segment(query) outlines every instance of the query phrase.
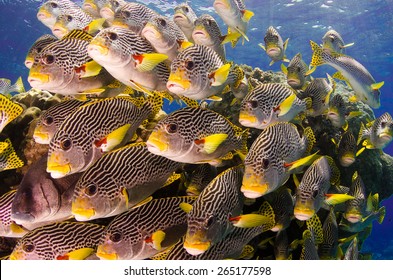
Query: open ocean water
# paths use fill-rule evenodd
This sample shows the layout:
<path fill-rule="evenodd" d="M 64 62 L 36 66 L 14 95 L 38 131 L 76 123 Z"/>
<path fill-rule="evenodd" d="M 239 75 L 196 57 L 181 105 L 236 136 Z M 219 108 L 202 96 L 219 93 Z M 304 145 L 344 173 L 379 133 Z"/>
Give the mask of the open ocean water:
<path fill-rule="evenodd" d="M 289 37 L 289 44 L 285 55 L 290 59 L 299 51 L 306 63 L 310 63 L 311 53 L 309 39 L 320 43 L 323 35 L 331 28 L 339 32 L 346 43 L 355 42 L 354 46 L 348 48 L 346 53 L 362 63 L 369 71 L 377 82 L 384 81 L 384 85 L 381 89 L 381 107 L 374 111 L 376 117 L 387 111 L 393 114 L 393 55 L 392 51 L 393 37 L 393 0 L 263 0 L 245 0 L 247 8 L 255 13 L 250 22 L 248 34 L 250 40 L 243 45 L 239 44 L 233 49 L 226 47 L 228 60 L 232 60 L 236 63 L 242 63 L 265 70 L 280 71 L 280 63 L 276 63 L 269 68 L 270 59 L 257 44 L 263 41 L 267 27 L 271 25 L 277 28 L 284 40 Z M 7 78 L 14 82 L 18 77 L 22 76 L 26 89 L 30 88 L 27 81 L 28 70 L 24 65 L 24 61 L 27 51 L 36 39 L 50 30 L 37 20 L 36 15 L 38 8 L 44 1 L 34 0 L 0 0 L 1 15 L 0 26 L 1 41 L 0 46 L 0 78 Z M 373 252 L 373 259 L 393 259 L 393 197 L 381 203 L 387 207 L 387 214 L 382 225 L 375 224 L 372 233 L 363 246 L 363 252 Z M 213 0 L 188 1 L 198 16 L 204 13 L 208 13 L 214 16 L 219 23 L 224 34 L 226 33 L 223 23 L 213 9 Z M 184 1 L 169 1 L 145 0 L 140 2 L 169 16 L 173 14 L 173 7 Z M 328 66 L 320 66 L 312 77 L 325 77 L 325 73 L 335 73 L 334 69 Z M 383 151 L 393 156 L 393 143 Z M 167 107 L 166 111 L 174 109 Z M 74 1 L 80 4 L 81 1 Z"/>

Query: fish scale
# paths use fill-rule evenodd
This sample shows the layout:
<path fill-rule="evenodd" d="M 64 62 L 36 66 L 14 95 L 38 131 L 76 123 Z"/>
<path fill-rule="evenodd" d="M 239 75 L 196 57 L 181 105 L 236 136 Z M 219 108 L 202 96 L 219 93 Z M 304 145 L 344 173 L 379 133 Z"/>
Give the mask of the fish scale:
<path fill-rule="evenodd" d="M 12 253 L 9 259 L 42 259 L 46 260 L 61 259 L 69 253 L 76 250 L 84 248 L 91 248 L 94 250 L 101 238 L 104 227 L 99 225 L 86 223 L 68 222 L 63 222 L 61 223 L 55 223 L 35 229 L 27 234 L 21 239 L 19 240 Z M 27 245 L 33 245 L 35 249 L 31 252 L 26 252 L 23 248 Z"/>
<path fill-rule="evenodd" d="M 169 197 L 167 198 L 155 199 L 134 209 L 128 211 L 115 217 L 113 221 L 107 226 L 102 236 L 98 250 L 98 255 L 104 258 L 110 258 L 108 257 L 116 253 L 116 259 L 143 259 L 151 257 L 160 251 L 152 247 L 146 240 L 156 232 L 160 230 L 168 233 L 162 243 L 162 249 L 172 245 L 185 234 L 186 222 L 186 213 L 180 207 L 180 203 L 193 203 L 196 197 Z M 110 239 L 116 233 L 121 233 L 121 239 L 115 242 Z M 173 232 L 170 228 L 179 228 L 178 232 Z M 185 225 L 181 231 L 179 225 Z"/>
<path fill-rule="evenodd" d="M 105 155 L 99 159 L 89 168 L 85 172 L 78 182 L 75 188 L 73 200 L 73 210 L 77 220 L 85 220 L 86 218 L 75 213 L 75 209 L 81 206 L 85 208 L 80 210 L 94 209 L 94 216 L 87 218 L 91 219 L 102 217 L 112 216 L 127 210 L 127 207 L 131 207 L 147 197 L 157 190 L 162 187 L 175 170 L 180 167 L 180 163 L 175 162 L 163 157 L 152 154 L 147 149 L 145 143 L 135 143 L 116 150 Z M 86 195 L 86 189 L 93 185 L 97 188 L 96 192 L 93 196 Z M 124 187 L 127 192 L 127 205 L 122 205 L 122 193 Z M 120 169 L 119 162 L 125 163 Z"/>

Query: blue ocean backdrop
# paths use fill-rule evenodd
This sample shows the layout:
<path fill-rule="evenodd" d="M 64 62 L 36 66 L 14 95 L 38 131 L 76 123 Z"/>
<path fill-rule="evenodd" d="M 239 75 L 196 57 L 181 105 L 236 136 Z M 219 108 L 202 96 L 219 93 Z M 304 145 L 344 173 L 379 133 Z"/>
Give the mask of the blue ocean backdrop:
<path fill-rule="evenodd" d="M 381 108 L 374 110 L 376 118 L 386 111 L 393 115 L 393 55 L 392 51 L 393 37 L 393 0 L 375 0 L 371 1 L 361 0 L 245 0 L 247 8 L 256 14 L 250 21 L 248 34 L 250 41 L 243 44 L 238 44 L 233 50 L 228 44 L 227 49 L 227 59 L 239 64 L 245 64 L 265 70 L 280 71 L 280 62 L 269 67 L 270 59 L 258 45 L 263 39 L 267 28 L 271 25 L 277 29 L 284 40 L 289 37 L 289 43 L 286 54 L 290 60 L 297 52 L 301 53 L 305 62 L 309 64 L 311 56 L 310 39 L 321 44 L 321 38 L 330 28 L 339 32 L 346 43 L 355 42 L 354 46 L 347 49 L 346 53 L 362 63 L 369 71 L 377 82 L 384 81 L 384 85 L 381 89 Z M 27 51 L 37 38 L 51 31 L 36 19 L 36 14 L 39 6 L 46 1 L 38 0 L 0 0 L 1 15 L 0 22 L 0 31 L 2 38 L 0 46 L 0 78 L 8 78 L 14 83 L 18 77 L 22 76 L 26 89 L 30 88 L 27 80 L 29 70 L 23 65 Z M 393 197 L 382 202 L 386 207 L 387 215 L 382 225 L 375 223 L 372 233 L 363 246 L 362 251 L 373 253 L 373 259 L 393 259 Z M 198 16 L 207 13 L 213 15 L 221 27 L 223 33 L 226 34 L 225 25 L 213 9 L 213 0 L 194 0 L 189 2 Z M 169 16 L 173 15 L 173 8 L 184 1 L 175 1 L 146 0 L 138 2 L 143 3 L 165 15 Z M 336 71 L 328 66 L 320 66 L 312 77 L 326 77 L 326 72 L 331 74 Z M 385 148 L 384 152 L 393 155 L 393 143 Z M 167 113 L 175 107 L 166 107 Z M 79 4 L 83 1 L 74 1 Z"/>

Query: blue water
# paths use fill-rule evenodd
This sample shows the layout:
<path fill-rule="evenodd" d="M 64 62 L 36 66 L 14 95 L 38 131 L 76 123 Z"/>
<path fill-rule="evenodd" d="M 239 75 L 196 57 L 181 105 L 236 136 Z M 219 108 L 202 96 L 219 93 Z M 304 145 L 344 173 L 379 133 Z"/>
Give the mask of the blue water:
<path fill-rule="evenodd" d="M 263 39 L 266 30 L 269 25 L 276 26 L 284 40 L 289 37 L 289 43 L 286 53 L 290 60 L 297 52 L 301 52 L 306 63 L 310 62 L 311 52 L 309 39 L 320 43 L 323 35 L 329 28 L 333 28 L 340 33 L 346 43 L 355 42 L 354 46 L 347 49 L 347 54 L 353 57 L 364 65 L 374 77 L 377 82 L 386 81 L 381 90 L 381 108 L 374 110 L 376 117 L 387 111 L 393 114 L 393 55 L 392 51 L 393 37 L 393 0 L 375 0 L 371 1 L 349 0 L 262 0 L 246 0 L 247 8 L 253 11 L 255 15 L 251 20 L 248 35 L 251 41 L 232 49 L 227 46 L 227 58 L 237 63 L 243 63 L 266 70 L 280 71 L 280 62 L 269 67 L 270 60 L 258 45 Z M 2 37 L 0 48 L 0 78 L 8 78 L 14 81 L 21 75 L 25 84 L 29 88 L 27 81 L 28 69 L 23 65 L 25 56 L 32 43 L 40 36 L 51 31 L 37 20 L 36 16 L 37 8 L 45 1 L 23 0 L 0 0 L 1 15 L 0 22 L 0 33 Z M 392 221 L 393 211 L 393 198 L 382 202 L 387 208 L 387 215 L 382 225 L 374 225 L 372 236 L 366 241 L 363 250 L 374 252 L 374 259 L 393 259 L 393 225 Z M 213 15 L 221 26 L 224 34 L 224 24 L 215 13 L 212 6 L 213 0 L 189 1 L 197 14 L 209 13 Z M 166 1 L 146 0 L 140 1 L 144 3 L 166 15 L 172 15 L 172 8 L 183 1 Z M 324 77 L 326 72 L 334 74 L 335 70 L 328 66 L 320 66 L 312 77 Z M 393 156 L 393 144 L 383 150 Z"/>

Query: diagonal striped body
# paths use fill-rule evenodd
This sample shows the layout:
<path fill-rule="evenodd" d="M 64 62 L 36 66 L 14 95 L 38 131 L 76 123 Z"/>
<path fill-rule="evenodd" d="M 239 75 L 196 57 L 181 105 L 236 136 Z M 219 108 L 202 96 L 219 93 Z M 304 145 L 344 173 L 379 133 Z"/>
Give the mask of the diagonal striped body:
<path fill-rule="evenodd" d="M 80 9 L 80 8 L 77 4 L 72 1 L 68 0 L 49 0 L 42 4 L 39 9 L 37 16 L 38 20 L 51 29 L 55 23 L 58 16 L 70 10 L 76 9 Z"/>
<path fill-rule="evenodd" d="M 174 14 L 173 18 L 174 22 L 178 25 L 185 35 L 189 41 L 192 41 L 192 33 L 194 29 L 194 23 L 197 18 L 196 14 L 195 13 L 191 7 L 187 3 L 184 3 L 180 4 L 174 8 Z"/>
<path fill-rule="evenodd" d="M 32 66 L 34 62 L 36 55 L 40 53 L 46 46 L 58 40 L 57 38 L 52 35 L 48 34 L 45 34 L 38 38 L 33 44 L 30 48 L 26 56 L 25 61 L 25 66 L 30 69 Z"/>
<path fill-rule="evenodd" d="M 14 199 L 16 192 L 16 190 L 12 190 L 0 196 L 0 236 L 3 237 L 21 237 L 28 232 L 27 230 L 20 226 L 15 223 L 16 222 L 11 219 L 11 211 L 12 203 Z"/>

